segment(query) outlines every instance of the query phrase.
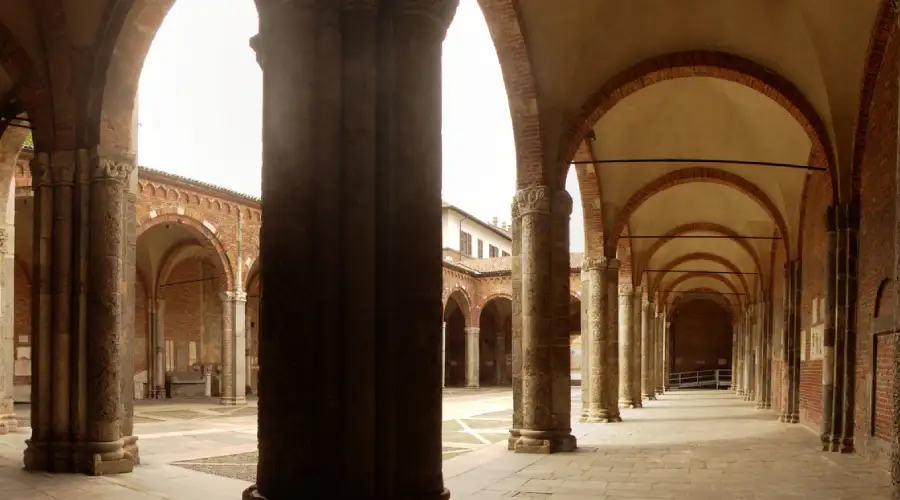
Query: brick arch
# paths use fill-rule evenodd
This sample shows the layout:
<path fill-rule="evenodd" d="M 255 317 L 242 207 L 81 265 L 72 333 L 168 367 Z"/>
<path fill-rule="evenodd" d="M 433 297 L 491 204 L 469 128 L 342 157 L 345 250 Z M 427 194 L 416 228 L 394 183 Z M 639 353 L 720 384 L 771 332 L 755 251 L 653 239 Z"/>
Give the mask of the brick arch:
<path fill-rule="evenodd" d="M 667 189 L 684 184 L 696 182 L 705 182 L 728 186 L 751 198 L 761 206 L 769 215 L 778 228 L 785 248 L 786 255 L 791 255 L 790 237 L 785 220 L 780 212 L 769 197 L 757 186 L 738 175 L 724 170 L 704 167 L 690 167 L 671 172 L 655 179 L 633 194 L 620 211 L 610 233 L 608 248 L 615 248 L 622 233 L 632 214 L 645 202 L 655 195 Z"/>
<path fill-rule="evenodd" d="M 886 278 L 879 284 L 876 295 L 873 311 L 874 317 L 877 318 L 884 316 L 893 316 L 894 298 L 894 288 L 892 280 Z"/>
<path fill-rule="evenodd" d="M 677 236 L 691 232 L 710 232 L 730 237 L 730 239 L 743 248 L 753 259 L 756 266 L 757 273 L 762 277 L 763 269 L 759 254 L 744 240 L 739 238 L 736 232 L 726 226 L 705 222 L 692 223 L 684 224 L 675 228 L 667 233 L 664 238 L 656 240 L 646 254 L 646 257 L 643 259 L 641 271 L 646 268 L 652 258 L 655 254 L 662 246 L 671 241 Z"/>
<path fill-rule="evenodd" d="M 868 121 L 875 94 L 878 77 L 885 61 L 886 50 L 890 39 L 897 27 L 897 14 L 891 6 L 891 2 L 883 0 L 872 30 L 863 75 L 859 106 L 855 126 L 850 177 L 850 188 L 852 199 L 859 199 L 861 184 L 861 170 L 864 164 L 864 159 L 868 138 Z"/>
<path fill-rule="evenodd" d="M 660 275 L 655 281 L 657 287 L 668 273 L 668 271 L 681 264 L 693 261 L 707 261 L 717 263 L 723 265 L 729 270 L 736 273 L 740 272 L 739 268 L 729 260 L 719 255 L 705 252 L 694 252 L 696 253 L 687 254 L 675 259 L 663 267 L 667 272 L 658 274 Z M 749 294 L 751 291 L 747 282 L 743 275 L 737 274 L 738 278 L 742 283 L 745 292 Z"/>
<path fill-rule="evenodd" d="M 686 273 L 686 274 L 677 278 L 669 287 L 670 290 L 674 290 L 680 284 L 690 279 L 699 278 L 710 278 L 725 284 L 734 295 L 735 298 L 738 303 L 742 303 L 738 290 L 734 286 L 734 284 L 720 275 L 709 274 L 705 273 Z M 663 293 L 663 301 L 667 303 L 670 292 L 667 291 Z"/>
<path fill-rule="evenodd" d="M 719 291 L 706 287 L 696 287 L 686 291 L 695 292 L 700 292 L 718 295 L 725 301 L 732 310 L 729 312 L 733 319 L 739 310 L 740 305 L 735 303 L 735 299 L 723 294 Z M 691 302 L 698 300 L 687 297 L 684 295 L 679 295 L 673 302 L 673 306 L 671 309 L 670 316 L 674 314 L 679 308 L 684 306 Z"/>
<path fill-rule="evenodd" d="M 10 78 L 16 85 L 24 107 L 33 126 L 33 138 L 36 149 L 47 150 L 52 149 L 53 139 L 53 115 L 50 103 L 50 93 L 45 82 L 39 75 L 32 60 L 15 36 L 4 23 L 0 22 L 0 65 Z"/>
<path fill-rule="evenodd" d="M 450 300 L 455 300 L 464 317 L 466 327 L 473 326 L 473 315 L 472 306 L 473 302 L 467 291 L 461 287 L 456 287 L 447 296 L 444 302 L 442 310 L 442 319 L 443 321 L 447 306 Z M 465 304 L 460 303 L 453 295 L 457 294 L 462 297 Z"/>
<path fill-rule="evenodd" d="M 206 241 L 214 251 L 224 271 L 227 290 L 234 290 L 234 274 L 230 259 L 226 251 L 224 246 L 217 236 L 202 223 L 191 217 L 175 213 L 165 213 L 139 222 L 137 233 L 138 238 L 151 228 L 164 223 L 172 223 L 185 225 L 201 235 L 203 239 L 200 241 Z"/>
<path fill-rule="evenodd" d="M 485 308 L 493 301 L 499 299 L 504 299 L 512 301 L 512 297 L 509 293 L 503 292 L 495 292 L 483 299 L 479 305 L 475 306 L 472 312 L 472 326 L 480 327 L 480 320 Z"/>
<path fill-rule="evenodd" d="M 824 122 L 804 95 L 792 82 L 766 67 L 753 61 L 727 52 L 698 50 L 671 53 L 647 59 L 619 73 L 611 78 L 589 97 L 561 139 L 559 160 L 562 168 L 567 169 L 579 143 L 605 114 L 628 96 L 655 84 L 680 78 L 701 77 L 717 78 L 739 84 L 761 93 L 784 108 L 803 128 L 812 143 L 810 158 L 818 161 L 814 166 L 825 167 L 833 179 L 839 179 L 832 145 Z M 832 198 L 839 199 L 836 189 Z"/>

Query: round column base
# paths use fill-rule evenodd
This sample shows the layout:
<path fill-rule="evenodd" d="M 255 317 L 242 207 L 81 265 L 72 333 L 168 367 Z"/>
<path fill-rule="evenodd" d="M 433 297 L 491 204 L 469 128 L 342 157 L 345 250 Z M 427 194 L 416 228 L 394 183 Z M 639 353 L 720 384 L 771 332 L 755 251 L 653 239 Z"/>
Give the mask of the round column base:
<path fill-rule="evenodd" d="M 563 452 L 571 452 L 576 450 L 577 446 L 576 438 L 570 434 L 570 431 L 552 431 L 520 430 L 521 436 L 515 444 L 514 449 L 515 453 L 536 454 L 549 454 Z"/>

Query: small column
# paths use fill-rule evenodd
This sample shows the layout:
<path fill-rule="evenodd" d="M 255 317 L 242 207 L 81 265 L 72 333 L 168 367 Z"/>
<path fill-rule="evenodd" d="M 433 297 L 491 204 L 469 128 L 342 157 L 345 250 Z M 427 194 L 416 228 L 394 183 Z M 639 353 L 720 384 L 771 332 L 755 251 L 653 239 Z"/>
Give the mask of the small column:
<path fill-rule="evenodd" d="M 670 372 L 671 368 L 670 363 L 670 358 L 672 350 L 671 347 L 672 341 L 670 333 L 671 323 L 666 317 L 663 322 L 664 326 L 664 345 L 663 349 L 664 359 L 664 390 L 668 391 L 670 388 L 669 384 L 670 382 Z"/>
<path fill-rule="evenodd" d="M 652 320 L 651 315 L 652 303 L 641 297 L 641 364 L 641 398 L 648 400 L 656 400 L 655 392 L 652 386 L 652 352 L 653 346 L 651 345 L 652 335 Z"/>
<path fill-rule="evenodd" d="M 443 389 L 446 385 L 446 322 L 442 322 L 441 335 L 441 386 Z"/>
<path fill-rule="evenodd" d="M 240 290 L 222 293 L 220 298 L 223 302 L 222 349 L 222 395 L 220 399 L 220 404 L 227 405 L 246 405 L 245 383 L 246 335 L 245 329 L 246 321 L 246 293 Z"/>
<path fill-rule="evenodd" d="M 642 408 L 642 402 L 641 394 L 642 384 L 642 327 L 642 311 L 643 289 L 641 286 L 635 286 L 632 297 L 632 337 L 631 335 L 632 346 L 631 351 L 632 355 L 630 364 L 631 370 L 630 376 L 631 386 L 630 392 L 632 399 L 632 408 Z"/>
<path fill-rule="evenodd" d="M 495 355 L 495 362 L 496 384 L 503 386 L 506 382 L 505 372 L 506 362 L 506 355 L 505 334 L 501 331 L 496 332 Z"/>
<path fill-rule="evenodd" d="M 581 277 L 581 345 L 582 354 L 580 386 L 581 390 L 581 400 L 582 404 L 580 422 L 586 422 L 589 417 L 589 410 L 591 398 L 590 394 L 591 372 L 591 350 L 593 342 L 592 338 L 590 317 L 591 303 L 591 273 L 590 268 L 599 266 L 599 260 L 585 257 L 582 264 Z M 599 276 L 599 268 L 594 273 L 595 278 Z M 602 312 L 602 303 L 600 308 Z"/>
<path fill-rule="evenodd" d="M 165 335 L 165 299 L 158 297 L 155 301 L 155 308 L 152 316 L 154 321 L 153 327 L 154 357 L 154 375 L 152 397 L 163 400 L 166 396 L 165 386 L 166 368 Z"/>
<path fill-rule="evenodd" d="M 825 289 L 823 311 L 822 311 L 824 327 L 823 338 L 822 385 L 822 416 L 820 426 L 820 439 L 822 446 L 822 451 L 830 451 L 834 428 L 835 366 L 835 316 L 837 288 L 837 246 L 836 229 L 837 223 L 835 206 L 831 206 L 826 209 L 825 219 L 827 231 L 826 244 Z"/>
<path fill-rule="evenodd" d="M 755 316 L 756 304 L 751 304 L 746 314 L 746 319 L 748 327 L 746 332 L 745 353 L 745 369 L 744 373 L 746 390 L 744 399 L 747 401 L 753 401 L 754 397 L 755 383 L 755 351 L 754 347 L 755 341 Z"/>
<path fill-rule="evenodd" d="M 465 327 L 466 343 L 466 384 L 467 388 L 479 388 L 480 349 L 480 327 Z"/>
<path fill-rule="evenodd" d="M 245 339 L 246 343 L 245 350 L 245 377 L 246 395 L 249 395 L 253 394 L 252 385 L 253 376 L 252 369 L 252 329 L 250 315 L 247 314 L 245 325 Z"/>
<path fill-rule="evenodd" d="M 634 317 L 633 308 L 633 286 L 627 283 L 618 285 L 618 301 L 619 309 L 618 320 L 619 324 L 618 337 L 619 364 L 618 369 L 619 376 L 618 403 L 621 408 L 634 408 L 634 397 L 632 393 L 633 385 L 632 377 L 633 373 L 633 321 Z"/>
<path fill-rule="evenodd" d="M 15 257 L 13 249 L 14 241 L 14 224 L 6 224 L 0 231 L 0 258 L 2 258 L 2 267 L 3 285 L 0 289 L 0 435 L 15 431 L 18 427 L 18 422 L 15 415 L 14 404 L 14 368 L 15 346 L 14 311 L 14 287 Z M 10 199 L 10 206 L 5 213 L 11 218 L 9 211 L 13 209 L 14 199 Z"/>

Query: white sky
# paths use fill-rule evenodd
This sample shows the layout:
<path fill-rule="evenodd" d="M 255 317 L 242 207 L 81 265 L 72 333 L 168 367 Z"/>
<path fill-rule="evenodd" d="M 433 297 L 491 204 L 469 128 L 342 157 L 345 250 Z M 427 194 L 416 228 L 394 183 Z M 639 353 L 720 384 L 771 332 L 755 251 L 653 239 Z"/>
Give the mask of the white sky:
<path fill-rule="evenodd" d="M 257 14 L 253 0 L 178 0 L 170 11 L 152 45 L 143 70 L 139 92 L 139 160 L 142 165 L 208 182 L 255 196 L 260 195 L 262 76 L 247 40 L 259 31 Z M 443 198 L 487 221 L 495 216 L 508 221 L 510 203 L 515 191 L 515 150 L 505 87 L 492 40 L 476 0 L 462 0 L 444 45 L 443 186 Z M 583 251 L 583 219 L 575 174 L 571 172 L 566 186 L 574 201 L 571 230 L 571 251 Z"/>

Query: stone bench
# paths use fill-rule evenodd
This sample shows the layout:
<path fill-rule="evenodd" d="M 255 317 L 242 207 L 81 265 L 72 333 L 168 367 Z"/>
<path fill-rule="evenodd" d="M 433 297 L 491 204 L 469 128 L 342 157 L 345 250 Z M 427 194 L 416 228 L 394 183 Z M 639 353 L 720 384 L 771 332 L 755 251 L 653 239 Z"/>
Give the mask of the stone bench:
<path fill-rule="evenodd" d="M 182 373 L 174 373 L 167 375 L 167 380 L 169 387 L 169 397 L 175 398 L 180 397 L 204 397 L 206 394 L 206 381 L 203 375 L 199 372 L 184 372 Z"/>

